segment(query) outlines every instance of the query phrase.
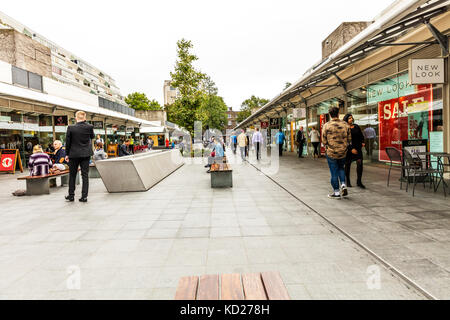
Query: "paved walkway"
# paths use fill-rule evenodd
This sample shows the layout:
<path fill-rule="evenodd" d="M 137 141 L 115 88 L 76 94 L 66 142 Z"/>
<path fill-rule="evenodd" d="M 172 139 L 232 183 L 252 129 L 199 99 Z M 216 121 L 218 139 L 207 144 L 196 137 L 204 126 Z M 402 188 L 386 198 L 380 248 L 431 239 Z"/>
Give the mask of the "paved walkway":
<path fill-rule="evenodd" d="M 388 168 L 365 165 L 364 170 L 363 181 L 368 189 L 353 188 L 349 189 L 350 197 L 342 201 L 326 199 L 331 190 L 329 170 L 325 159 L 298 159 L 295 155 L 287 153 L 280 161 L 280 169 L 272 178 L 314 210 L 328 219 L 338 227 L 342 229 L 438 299 L 450 299 L 450 197 L 445 198 L 442 189 L 437 193 L 418 185 L 416 191 L 416 196 L 412 198 L 412 192 L 405 193 L 405 184 L 400 191 L 400 169 L 392 170 L 390 188 L 387 187 Z M 356 185 L 356 166 L 353 164 L 351 181 Z M 252 158 L 251 162 L 258 167 L 262 166 Z M 267 159 L 262 162 L 263 167 Z"/>
<path fill-rule="evenodd" d="M 382 266 L 371 256 L 303 204 L 247 163 L 243 165 L 234 165 L 234 189 L 210 189 L 210 178 L 201 165 L 186 165 L 146 193 L 108 194 L 101 180 L 91 180 L 91 193 L 87 204 L 63 202 L 66 189 L 52 190 L 51 195 L 16 198 L 11 195 L 12 191 L 24 185 L 10 176 L 0 176 L 0 200 L 3 204 L 0 213 L 0 299 L 173 299 L 179 278 L 188 275 L 280 271 L 292 299 L 423 299 L 424 297 Z M 390 212 L 399 217 L 392 200 L 398 194 L 395 203 L 410 207 L 418 215 L 417 205 L 405 194 L 396 193 L 384 205 L 368 191 L 356 199 L 367 199 L 330 204 L 324 196 L 327 190 L 326 174 L 323 164 L 307 161 L 300 163 L 292 157 L 282 160 L 282 169 L 277 177 L 322 212 L 334 205 L 329 215 L 351 227 L 355 235 L 366 231 L 365 225 L 375 228 L 368 238 L 376 245 L 378 240 L 384 241 L 386 255 L 395 255 L 399 246 L 408 236 L 404 230 L 396 232 L 397 240 L 391 240 L 384 236 L 383 230 L 399 224 L 386 218 L 378 221 Z M 415 257 L 429 250 L 433 238 L 417 231 L 417 240 L 410 243 L 410 251 L 419 262 L 426 261 Z M 422 274 L 427 265 L 418 263 L 417 273 Z M 381 190 L 381 184 L 368 184 L 370 188 Z M 374 203 L 369 216 L 366 209 L 367 203 Z M 70 290 L 77 282 L 80 278 L 80 290 Z M 377 288 L 377 269 L 380 276 L 380 287 Z M 422 222 L 422 218 L 417 217 L 408 221 Z"/>

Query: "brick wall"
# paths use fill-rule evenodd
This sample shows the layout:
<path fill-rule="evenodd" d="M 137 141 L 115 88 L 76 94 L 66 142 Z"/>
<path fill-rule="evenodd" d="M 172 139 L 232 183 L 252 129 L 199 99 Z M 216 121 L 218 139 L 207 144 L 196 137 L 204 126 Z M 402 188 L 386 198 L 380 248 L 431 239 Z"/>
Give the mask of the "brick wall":
<path fill-rule="evenodd" d="M 51 59 L 51 52 L 49 48 L 32 39 L 27 36 L 16 31 L 6 29 L 8 30 L 0 30 L 0 59 L 17 67 L 46 77 L 51 78 L 52 74 Z"/>

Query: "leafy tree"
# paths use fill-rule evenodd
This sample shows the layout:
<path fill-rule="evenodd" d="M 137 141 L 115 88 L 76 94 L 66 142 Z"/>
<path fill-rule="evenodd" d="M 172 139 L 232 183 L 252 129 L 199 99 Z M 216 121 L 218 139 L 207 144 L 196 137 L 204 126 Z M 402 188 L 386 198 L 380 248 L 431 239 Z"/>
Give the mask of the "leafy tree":
<path fill-rule="evenodd" d="M 286 81 L 285 86 L 283 90 L 285 90 L 291 86 L 293 84 L 289 82 L 287 82 Z"/>
<path fill-rule="evenodd" d="M 166 106 L 168 120 L 177 124 L 183 127 L 193 134 L 195 121 L 202 121 L 204 130 L 207 127 L 218 129 L 224 129 L 227 119 L 227 107 L 222 98 L 218 96 L 218 90 L 213 80 L 205 74 L 195 69 L 193 62 L 199 59 L 190 51 L 193 47 L 192 42 L 181 38 L 177 43 L 177 59 L 174 72 L 171 72 L 171 85 L 179 90 L 180 96 L 172 105 Z"/>
<path fill-rule="evenodd" d="M 261 108 L 269 102 L 269 100 L 262 98 L 257 97 L 253 95 L 249 99 L 245 100 L 241 105 L 241 110 L 238 114 L 237 118 L 237 122 L 239 123 L 243 121 L 251 115 L 253 110 Z"/>
<path fill-rule="evenodd" d="M 203 129 L 207 128 L 222 130 L 226 127 L 227 121 L 227 111 L 228 109 L 222 97 L 215 95 L 209 95 L 207 94 L 203 96 L 201 105 L 197 115 L 200 121 L 201 120 L 203 125 Z"/>
<path fill-rule="evenodd" d="M 182 39 L 177 42 L 177 54 L 178 58 L 176 63 L 174 72 L 170 73 L 172 81 L 171 80 L 171 85 L 179 90 L 180 94 L 182 98 L 191 98 L 195 97 L 200 90 L 200 85 L 202 84 L 202 80 L 207 76 L 194 68 L 193 63 L 194 61 L 198 60 L 198 57 L 190 52 L 193 47 L 192 42 L 184 39 Z"/>
<path fill-rule="evenodd" d="M 154 99 L 150 101 L 146 95 L 145 93 L 135 92 L 130 94 L 125 98 L 125 102 L 132 108 L 136 110 L 162 110 L 162 108 L 160 104 Z"/>

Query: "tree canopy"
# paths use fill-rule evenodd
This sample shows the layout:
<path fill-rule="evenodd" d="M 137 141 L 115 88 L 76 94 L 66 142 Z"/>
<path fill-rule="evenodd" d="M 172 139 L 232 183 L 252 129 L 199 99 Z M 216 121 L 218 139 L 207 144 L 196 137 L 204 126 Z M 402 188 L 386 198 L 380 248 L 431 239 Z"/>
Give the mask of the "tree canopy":
<path fill-rule="evenodd" d="M 222 97 L 218 97 L 218 89 L 211 77 L 196 69 L 193 64 L 199 58 L 191 52 L 193 45 L 191 41 L 182 39 L 177 42 L 177 59 L 174 72 L 170 72 L 171 78 L 171 85 L 179 90 L 180 95 L 172 105 L 166 106 L 168 120 L 177 124 L 183 127 L 193 134 L 195 121 L 202 121 L 203 129 L 207 127 L 216 129 L 223 130 L 226 124 L 227 118 L 227 107 Z"/>
<path fill-rule="evenodd" d="M 243 121 L 251 115 L 253 110 L 258 109 L 262 107 L 268 103 L 269 101 L 268 99 L 260 98 L 253 95 L 250 98 L 245 100 L 241 105 L 241 110 L 238 114 L 237 118 L 237 122 L 239 123 Z"/>
<path fill-rule="evenodd" d="M 145 93 L 135 92 L 130 94 L 125 98 L 125 102 L 129 105 L 128 106 L 136 110 L 162 110 L 162 108 L 160 104 L 154 99 L 150 101 L 146 95 Z"/>

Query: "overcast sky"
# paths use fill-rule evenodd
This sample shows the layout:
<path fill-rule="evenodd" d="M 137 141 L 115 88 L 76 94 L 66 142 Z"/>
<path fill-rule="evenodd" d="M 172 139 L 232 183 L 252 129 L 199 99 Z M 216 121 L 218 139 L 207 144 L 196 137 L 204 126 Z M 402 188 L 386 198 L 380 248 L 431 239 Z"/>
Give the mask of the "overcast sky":
<path fill-rule="evenodd" d="M 140 1 L 134 0 L 121 1 L 103 0 L 52 1 L 48 0 L 32 1 L 2 1 L 0 10 L 37 32 L 109 74 L 115 79 L 123 95 L 139 90 L 163 104 L 163 81 L 170 78 L 176 58 L 176 41 L 184 37 L 194 43 L 194 53 L 200 58 L 195 66 L 211 76 L 228 106 L 238 111 L 242 101 L 253 95 L 271 99 L 281 92 L 286 81 L 293 82 L 299 79 L 303 73 L 321 58 L 321 42 L 343 21 L 370 21 L 394 0 L 315 0 L 311 1 L 299 0 L 229 0 L 225 1 L 205 0 Z"/>

